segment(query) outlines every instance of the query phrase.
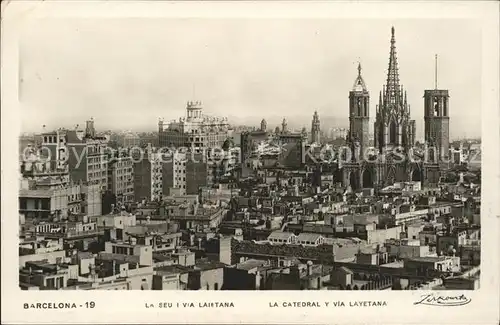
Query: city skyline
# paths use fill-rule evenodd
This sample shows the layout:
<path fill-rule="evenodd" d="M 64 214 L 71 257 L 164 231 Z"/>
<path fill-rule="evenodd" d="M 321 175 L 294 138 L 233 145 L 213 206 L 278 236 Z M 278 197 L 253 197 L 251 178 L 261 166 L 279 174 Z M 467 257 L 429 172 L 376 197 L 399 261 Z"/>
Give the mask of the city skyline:
<path fill-rule="evenodd" d="M 102 25 L 97 21 L 47 22 L 36 24 L 36 30 L 27 28 L 21 38 L 20 75 L 20 99 L 22 131 L 40 131 L 43 123 L 50 129 L 63 125 L 81 124 L 91 116 L 95 118 L 99 129 L 155 129 L 159 116 L 168 121 L 182 116 L 186 101 L 194 98 L 203 101 L 207 114 L 229 116 L 229 123 L 257 125 L 264 116 L 271 127 L 286 116 L 291 127 L 309 126 L 314 110 L 318 110 L 323 127 L 346 126 L 348 111 L 348 93 L 357 74 L 356 68 L 359 60 L 363 68 L 363 75 L 370 93 L 370 125 L 372 129 L 378 95 L 385 81 L 389 52 L 390 26 L 395 25 L 401 82 L 407 89 L 412 118 L 416 120 L 417 139 L 423 138 L 423 91 L 434 88 L 435 68 L 434 55 L 438 53 L 438 88 L 450 89 L 451 138 L 480 137 L 480 114 L 470 108 L 480 104 L 480 66 L 466 65 L 457 62 L 480 62 L 480 28 L 461 22 L 413 21 L 265 20 L 203 20 L 199 19 L 129 20 L 126 26 L 117 20 Z M 181 38 L 171 31 L 170 26 L 187 36 Z M 342 121 L 338 125 L 329 125 L 323 121 L 330 120 Z M 119 26 L 130 28 L 133 33 L 122 32 Z M 44 39 L 43 44 L 37 44 L 37 39 Z M 29 56 L 36 49 L 37 56 Z M 48 40 L 47 33 L 54 36 Z"/>

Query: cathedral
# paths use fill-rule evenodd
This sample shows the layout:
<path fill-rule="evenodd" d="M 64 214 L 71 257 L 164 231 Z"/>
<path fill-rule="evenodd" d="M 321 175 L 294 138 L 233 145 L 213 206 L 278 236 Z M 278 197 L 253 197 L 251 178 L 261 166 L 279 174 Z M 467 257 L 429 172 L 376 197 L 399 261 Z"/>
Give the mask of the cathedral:
<path fill-rule="evenodd" d="M 351 91 L 349 93 L 349 130 L 346 141 L 351 153 L 339 168 L 341 168 L 344 186 L 349 186 L 354 190 L 365 188 L 375 188 L 380 189 L 398 182 L 414 181 L 421 182 L 425 185 L 437 184 L 439 180 L 441 167 L 438 158 L 446 158 L 448 154 L 449 140 L 448 91 L 437 89 L 437 81 L 434 89 L 424 91 L 424 111 L 425 139 L 424 148 L 415 149 L 415 139 L 416 133 L 415 120 L 411 120 L 411 110 L 407 100 L 406 91 L 400 83 L 398 67 L 395 34 L 395 30 L 392 26 L 391 34 L 389 62 L 386 82 L 379 94 L 375 117 L 373 144 L 370 143 L 369 133 L 370 113 L 369 107 L 370 99 L 370 94 L 363 79 L 361 65 L 358 65 L 358 73 Z"/>

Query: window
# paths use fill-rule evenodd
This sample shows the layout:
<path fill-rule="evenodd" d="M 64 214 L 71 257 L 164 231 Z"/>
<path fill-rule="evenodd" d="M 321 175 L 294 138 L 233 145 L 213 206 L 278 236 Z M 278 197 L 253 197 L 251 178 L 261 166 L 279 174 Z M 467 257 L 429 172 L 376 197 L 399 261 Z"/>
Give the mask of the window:
<path fill-rule="evenodd" d="M 46 281 L 46 287 L 49 288 L 55 288 L 55 279 L 53 278 L 48 278 Z"/>

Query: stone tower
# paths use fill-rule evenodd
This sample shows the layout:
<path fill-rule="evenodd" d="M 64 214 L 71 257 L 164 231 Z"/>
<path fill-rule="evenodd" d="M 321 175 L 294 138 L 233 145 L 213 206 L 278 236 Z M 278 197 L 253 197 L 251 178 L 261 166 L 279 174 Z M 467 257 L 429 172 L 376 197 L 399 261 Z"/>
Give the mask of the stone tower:
<path fill-rule="evenodd" d="M 364 81 L 361 74 L 361 65 L 358 63 L 358 74 L 352 89 L 349 93 L 349 126 L 348 141 L 353 145 L 359 146 L 362 154 L 369 145 L 369 99 L 370 97 Z"/>
<path fill-rule="evenodd" d="M 285 118 L 284 117 L 282 121 L 282 125 L 281 132 L 283 133 L 287 133 L 288 131 L 287 122 Z"/>
<path fill-rule="evenodd" d="M 317 111 L 315 111 L 313 116 L 311 129 L 311 133 L 312 137 L 311 139 L 312 143 L 317 143 L 319 144 L 321 139 L 320 138 L 320 120 Z"/>
<path fill-rule="evenodd" d="M 91 119 L 86 121 L 86 123 L 85 136 L 90 138 L 94 138 L 96 135 L 96 133 L 94 125 L 94 120 L 92 117 Z"/>
<path fill-rule="evenodd" d="M 436 60 L 435 89 L 427 90 L 424 91 L 424 123 L 425 141 L 428 147 L 434 147 L 437 155 L 436 159 L 439 158 L 441 159 L 448 158 L 449 154 L 449 94 L 448 90 L 442 89 L 438 89 L 437 80 L 437 55 Z"/>
<path fill-rule="evenodd" d="M 159 132 L 163 132 L 164 127 L 163 129 L 164 122 L 163 119 L 159 118 L 158 123 L 158 130 Z"/>
<path fill-rule="evenodd" d="M 266 132 L 267 128 L 267 123 L 265 119 L 262 119 L 260 126 L 260 130 L 264 132 Z"/>

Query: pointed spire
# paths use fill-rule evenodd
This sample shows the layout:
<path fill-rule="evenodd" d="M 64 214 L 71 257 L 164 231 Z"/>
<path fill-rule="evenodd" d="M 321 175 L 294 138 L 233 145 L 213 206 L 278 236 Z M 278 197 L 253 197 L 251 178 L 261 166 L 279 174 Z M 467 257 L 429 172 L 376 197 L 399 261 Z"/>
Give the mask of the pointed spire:
<path fill-rule="evenodd" d="M 438 64 L 438 56 L 439 55 L 435 54 L 435 89 L 438 89 L 438 66 L 437 68 Z"/>
<path fill-rule="evenodd" d="M 399 78 L 397 58 L 397 54 L 395 44 L 395 29 L 396 28 L 392 27 L 391 32 L 391 38 L 390 53 L 388 69 L 386 88 L 386 91 L 389 98 L 395 96 L 399 89 Z"/>
<path fill-rule="evenodd" d="M 358 63 L 358 74 L 356 78 L 353 86 L 352 91 L 360 91 L 367 92 L 367 88 L 365 83 L 361 75 L 361 65 L 359 61 Z"/>

